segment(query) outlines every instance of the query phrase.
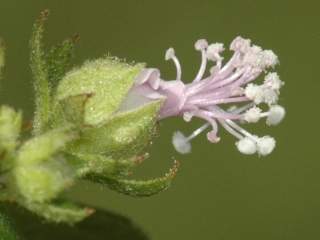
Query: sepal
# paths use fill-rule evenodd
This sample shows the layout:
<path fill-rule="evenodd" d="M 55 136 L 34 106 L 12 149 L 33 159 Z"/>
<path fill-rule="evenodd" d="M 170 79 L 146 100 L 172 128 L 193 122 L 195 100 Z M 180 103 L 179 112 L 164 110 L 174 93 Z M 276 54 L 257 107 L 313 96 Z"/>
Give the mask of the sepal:
<path fill-rule="evenodd" d="M 92 96 L 85 105 L 84 116 L 84 121 L 86 125 L 91 125 L 95 126 L 104 122 L 112 116 L 116 112 L 132 86 L 135 78 L 145 65 L 141 64 L 128 64 L 116 58 L 110 57 L 104 57 L 106 58 L 97 59 L 92 61 L 88 61 L 78 68 L 76 68 L 67 73 L 65 77 L 61 81 L 57 89 L 57 100 L 61 101 L 74 96 L 92 94 Z M 80 108 L 79 112 L 83 110 Z"/>

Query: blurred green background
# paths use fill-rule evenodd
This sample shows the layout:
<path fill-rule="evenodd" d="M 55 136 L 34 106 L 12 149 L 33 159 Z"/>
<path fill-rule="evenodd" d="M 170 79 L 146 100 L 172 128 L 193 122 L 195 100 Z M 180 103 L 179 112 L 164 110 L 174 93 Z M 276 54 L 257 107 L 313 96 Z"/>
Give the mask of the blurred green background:
<path fill-rule="evenodd" d="M 31 76 L 28 63 L 28 41 L 33 21 L 44 7 L 51 10 L 46 41 L 50 44 L 78 32 L 81 37 L 77 51 L 77 64 L 88 58 L 96 58 L 108 52 L 119 57 L 146 63 L 150 66 L 161 68 L 162 77 L 170 79 L 175 76 L 173 64 L 164 62 L 164 52 L 170 45 L 174 47 L 183 64 L 183 77 L 187 82 L 195 76 L 200 62 L 199 54 L 192 47 L 198 38 L 207 38 L 209 42 L 224 42 L 227 46 L 237 34 L 250 38 L 257 44 L 274 50 L 279 56 L 281 64 L 277 69 L 286 84 L 282 91 L 280 103 L 286 107 L 288 113 L 284 123 L 274 128 L 268 128 L 260 124 L 252 129 L 261 135 L 270 134 L 277 138 L 277 147 L 273 155 L 263 158 L 241 155 L 235 148 L 233 138 L 221 131 L 222 141 L 216 145 L 209 144 L 204 135 L 193 141 L 193 153 L 184 157 L 175 153 L 171 144 L 172 132 L 178 129 L 189 133 L 201 124 L 197 121 L 187 124 L 180 119 L 169 119 L 162 122 L 160 128 L 160 138 L 156 139 L 150 152 L 152 157 L 140 168 L 135 176 L 143 178 L 162 175 L 170 166 L 173 158 L 179 159 L 182 165 L 174 184 L 169 190 L 151 198 L 137 199 L 117 194 L 98 186 L 81 185 L 70 195 L 81 202 L 93 204 L 127 216 L 139 225 L 153 239 L 212 239 L 235 240 L 320 239 L 320 174 L 320 165 L 318 140 L 319 128 L 319 100 L 320 80 L 315 70 L 319 69 L 320 37 L 320 2 L 315 0 L 296 1 L 290 0 L 271 0 L 267 1 L 247 0 L 222 1 L 208 0 L 168 1 L 126 0 L 85 1 L 35 0 L 0 0 L 0 34 L 6 41 L 8 52 L 5 78 L 1 84 L 0 101 L 22 109 L 26 118 L 31 118 L 33 109 Z"/>

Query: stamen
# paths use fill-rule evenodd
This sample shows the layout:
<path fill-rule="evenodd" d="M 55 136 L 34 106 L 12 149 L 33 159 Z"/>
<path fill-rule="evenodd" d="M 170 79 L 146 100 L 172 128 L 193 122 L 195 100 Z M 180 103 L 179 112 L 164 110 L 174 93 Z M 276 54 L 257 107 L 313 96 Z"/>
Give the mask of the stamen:
<path fill-rule="evenodd" d="M 184 111 L 183 116 L 184 121 L 189 122 L 190 122 L 192 118 L 194 115 L 192 112 L 185 112 Z"/>
<path fill-rule="evenodd" d="M 202 55 L 202 60 L 200 68 L 194 80 L 193 81 L 193 82 L 197 82 L 201 80 L 205 72 L 207 63 L 207 58 L 205 52 L 205 50 L 200 51 L 203 53 L 201 53 Z"/>
<path fill-rule="evenodd" d="M 205 98 L 206 99 L 201 98 L 190 101 L 190 104 L 194 104 L 199 105 L 204 107 L 207 106 L 215 105 L 220 104 L 224 104 L 238 102 L 250 101 L 250 99 L 246 97 L 232 97 L 234 98 L 230 98 L 216 99 L 212 100 Z"/>
<path fill-rule="evenodd" d="M 206 49 L 208 46 L 207 40 L 201 39 L 195 43 L 195 49 L 199 51 L 201 51 L 201 56 L 202 60 L 201 61 L 201 65 L 199 70 L 193 82 L 197 82 L 201 80 L 205 72 L 207 63 Z"/>
<path fill-rule="evenodd" d="M 284 84 L 284 82 L 280 80 L 280 79 L 279 75 L 275 72 L 271 72 L 273 73 L 270 73 L 265 76 L 264 85 L 265 85 L 272 89 L 272 90 L 279 91 L 280 89 Z"/>
<path fill-rule="evenodd" d="M 282 106 L 276 105 L 272 106 L 271 105 L 269 112 L 268 111 L 268 116 L 266 122 L 266 124 L 270 126 L 272 125 L 276 125 L 280 123 L 283 119 L 284 118 L 286 113 L 285 109 Z"/>
<path fill-rule="evenodd" d="M 256 153 L 257 149 L 257 144 L 251 139 L 247 137 L 245 137 L 236 142 L 236 146 L 241 153 L 249 155 Z"/>
<path fill-rule="evenodd" d="M 192 134 L 187 137 L 187 140 L 190 141 L 196 137 L 200 134 L 206 129 L 210 126 L 210 123 L 206 122 L 208 123 L 206 123 L 194 131 L 193 130 Z"/>
<path fill-rule="evenodd" d="M 256 107 L 253 107 L 249 109 L 243 114 L 243 118 L 246 122 L 251 123 L 255 123 L 259 121 L 262 116 L 262 110 L 260 108 Z"/>
<path fill-rule="evenodd" d="M 270 50 L 263 50 L 260 46 L 252 45 L 250 40 L 238 37 L 230 44 L 230 50 L 234 51 L 233 55 L 229 61 L 222 65 L 223 58 L 221 53 L 224 49 L 223 44 L 217 43 L 209 45 L 205 39 L 198 40 L 195 44 L 195 49 L 201 52 L 201 65 L 194 79 L 191 83 L 186 84 L 181 81 L 182 68 L 173 48 L 166 50 L 165 59 L 174 61 L 177 73 L 176 81 L 165 81 L 160 78 L 160 72 L 156 69 L 147 69 L 142 72 L 137 79 L 133 92 L 140 94 L 149 100 L 160 99 L 165 99 L 165 102 L 161 108 L 158 120 L 173 116 L 182 116 L 185 121 L 189 122 L 194 116 L 207 121 L 204 125 L 192 132 L 190 136 L 185 136 L 180 132 L 175 133 L 172 140 L 176 150 L 182 154 L 189 153 L 191 149 L 190 141 L 210 126 L 212 130 L 207 133 L 208 140 L 215 143 L 221 139 L 217 135 L 219 122 L 225 130 L 238 139 L 236 145 L 239 151 L 245 154 L 252 154 L 257 152 L 261 155 L 266 155 L 272 152 L 276 141 L 270 136 L 259 137 L 242 128 L 240 124 L 246 122 L 253 123 L 262 118 L 266 118 L 266 125 L 275 125 L 281 122 L 285 115 L 285 109 L 276 104 L 279 98 L 280 90 L 284 83 L 280 79 L 276 72 L 266 73 L 268 69 L 278 63 L 278 57 Z M 266 74 L 263 84 L 259 85 L 250 83 L 264 73 Z M 216 63 L 210 71 L 210 75 L 204 78 L 208 62 L 210 60 Z M 255 106 L 261 103 L 266 103 L 269 107 L 269 111 L 262 112 L 260 108 Z M 226 110 L 228 106 L 219 105 L 239 102 L 241 106 Z"/>
<path fill-rule="evenodd" d="M 200 39 L 196 41 L 194 46 L 197 51 L 205 50 L 208 46 L 208 43 L 206 39 Z"/>
<path fill-rule="evenodd" d="M 239 52 L 235 52 L 233 56 L 231 58 L 221 69 L 218 74 L 219 78 L 224 78 L 228 76 L 235 68 L 235 64 L 237 60 L 238 61 L 240 54 Z"/>
<path fill-rule="evenodd" d="M 210 90 L 210 91 L 226 85 L 231 83 L 237 80 L 237 81 L 241 81 L 245 79 L 247 77 L 250 70 L 251 69 L 247 69 L 243 68 L 242 69 L 237 71 L 229 77 L 220 81 L 218 81 L 214 84 L 211 85 L 207 90 L 211 89 Z"/>
<path fill-rule="evenodd" d="M 214 43 L 209 45 L 206 54 L 208 59 L 212 60 L 213 61 L 217 62 L 217 66 L 220 70 L 221 68 L 223 57 L 220 56 L 220 54 L 223 50 L 224 52 L 224 47 L 222 43 Z"/>
<path fill-rule="evenodd" d="M 269 136 L 266 136 L 262 137 L 257 140 L 257 144 L 258 152 L 260 155 L 264 156 L 269 154 L 274 150 L 276 143 L 275 139 Z"/>
<path fill-rule="evenodd" d="M 178 131 L 173 134 L 172 142 L 177 152 L 181 153 L 182 154 L 186 154 L 191 152 L 191 145 L 188 139 L 179 131 Z"/>
<path fill-rule="evenodd" d="M 178 59 L 175 54 L 175 52 L 173 48 L 169 48 L 166 52 L 165 56 L 165 60 L 167 61 L 169 60 L 173 60 L 174 63 L 176 68 L 177 74 L 176 78 L 177 80 L 181 80 L 182 72 L 181 65 Z"/>
<path fill-rule="evenodd" d="M 228 122 L 226 123 L 228 124 L 233 128 L 241 133 L 247 137 L 248 137 L 255 141 L 257 140 L 257 137 L 253 135 L 247 131 L 231 120 L 228 119 L 224 121 Z"/>
<path fill-rule="evenodd" d="M 232 128 L 232 127 L 228 125 L 226 121 L 221 119 L 218 119 L 219 123 L 223 126 L 225 130 L 235 137 L 240 140 L 241 138 L 242 140 L 243 136 Z"/>
<path fill-rule="evenodd" d="M 211 117 L 210 115 L 212 114 L 211 112 L 199 110 L 193 115 L 195 116 L 205 120 L 206 121 L 212 126 L 212 131 L 210 131 L 207 135 L 208 140 L 213 143 L 217 143 L 220 139 L 221 138 L 217 137 L 218 127 L 216 120 Z"/>
<path fill-rule="evenodd" d="M 193 139 L 201 133 L 207 128 L 211 125 L 208 123 L 206 123 L 199 128 L 195 130 L 192 134 L 187 137 L 185 137 L 183 133 L 179 131 L 175 132 L 172 139 L 172 142 L 177 152 L 181 153 L 182 154 L 186 154 L 191 152 L 191 140 Z"/>

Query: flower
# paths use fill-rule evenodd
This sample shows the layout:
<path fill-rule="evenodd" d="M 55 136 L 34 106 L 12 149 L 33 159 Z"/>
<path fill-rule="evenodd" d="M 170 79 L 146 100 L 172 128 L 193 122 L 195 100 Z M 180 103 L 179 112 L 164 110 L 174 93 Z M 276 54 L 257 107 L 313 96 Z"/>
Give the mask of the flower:
<path fill-rule="evenodd" d="M 219 142 L 218 131 L 218 124 L 237 139 L 236 146 L 242 154 L 253 154 L 257 152 L 262 156 L 270 154 L 275 146 L 275 140 L 270 136 L 258 137 L 250 133 L 240 126 L 241 123 L 254 123 L 265 117 L 267 125 L 276 125 L 282 120 L 285 114 L 285 109 L 277 104 L 281 88 L 284 84 L 276 72 L 267 73 L 270 68 L 274 68 L 279 62 L 278 57 L 270 50 L 264 50 L 260 47 L 252 44 L 250 40 L 237 36 L 232 42 L 229 49 L 234 52 L 230 60 L 224 64 L 221 54 L 225 49 L 222 43 L 209 44 L 205 39 L 198 40 L 195 44 L 195 49 L 201 53 L 201 64 L 197 74 L 191 83 L 185 83 L 181 81 L 182 73 L 181 66 L 173 48 L 169 48 L 165 55 L 165 60 L 172 60 L 176 68 L 176 79 L 169 81 L 161 79 L 159 70 L 154 68 L 146 68 L 137 76 L 134 87 L 130 90 L 127 101 L 131 101 L 137 99 L 141 102 L 146 102 L 163 99 L 164 103 L 159 114 L 159 119 L 176 116 L 182 116 L 185 121 L 190 122 L 194 117 L 202 119 L 207 122 L 187 137 L 180 132 L 174 133 L 172 141 L 175 149 L 182 154 L 189 153 L 191 149 L 190 141 L 206 129 L 211 126 L 211 130 L 207 134 L 207 139 L 213 143 Z M 253 83 L 259 76 L 266 73 L 264 82 L 260 85 Z M 214 66 L 210 70 L 210 74 L 205 77 L 208 61 L 214 62 Z M 265 112 L 260 108 L 256 106 L 261 104 L 270 108 Z M 227 104 L 239 104 L 230 109 Z"/>

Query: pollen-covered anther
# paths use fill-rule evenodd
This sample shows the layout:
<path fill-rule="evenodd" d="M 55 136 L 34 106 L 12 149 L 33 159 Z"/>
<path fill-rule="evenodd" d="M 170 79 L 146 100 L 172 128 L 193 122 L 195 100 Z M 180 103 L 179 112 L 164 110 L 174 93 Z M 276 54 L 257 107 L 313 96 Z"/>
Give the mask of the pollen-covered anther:
<path fill-rule="evenodd" d="M 255 141 L 248 137 L 245 137 L 236 142 L 236 146 L 240 152 L 244 154 L 249 155 L 256 153 L 257 149 L 257 145 Z"/>
<path fill-rule="evenodd" d="M 191 112 L 185 112 L 183 115 L 183 117 L 184 121 L 189 122 L 190 122 L 193 116 L 193 113 Z"/>
<path fill-rule="evenodd" d="M 237 51 L 244 53 L 247 52 L 250 47 L 251 43 L 252 42 L 248 39 L 245 39 L 239 36 L 235 38 L 230 45 L 230 50 Z"/>
<path fill-rule="evenodd" d="M 259 154 L 263 156 L 269 155 L 269 154 L 274 150 L 276 143 L 275 139 L 269 136 L 265 136 L 258 139 L 257 140 L 257 149 Z"/>
<path fill-rule="evenodd" d="M 196 41 L 194 46 L 197 51 L 200 51 L 206 49 L 208 47 L 208 43 L 206 39 L 200 39 Z"/>
<path fill-rule="evenodd" d="M 265 68 L 272 67 L 272 68 L 279 63 L 279 60 L 277 55 L 271 50 L 264 50 L 262 53 L 262 64 L 263 64 Z"/>
<path fill-rule="evenodd" d="M 218 143 L 220 141 L 220 137 L 217 136 L 215 131 L 211 131 L 207 133 L 207 138 L 210 142 L 214 143 Z"/>
<path fill-rule="evenodd" d="M 175 52 L 174 48 L 170 48 L 166 50 L 165 56 L 165 60 L 167 61 L 173 59 L 175 56 Z"/>
<path fill-rule="evenodd" d="M 259 104 L 263 102 L 264 98 L 264 90 L 262 86 L 260 85 L 258 85 L 251 83 L 247 85 L 244 92 L 245 92 L 245 96 L 252 100 L 257 104 Z"/>
<path fill-rule="evenodd" d="M 263 88 L 263 102 L 268 103 L 266 104 L 271 105 L 277 103 L 278 101 L 279 95 L 278 97 L 278 92 L 270 88 Z"/>
<path fill-rule="evenodd" d="M 224 45 L 221 43 L 213 43 L 215 44 L 210 44 L 207 49 L 206 55 L 209 60 L 216 61 L 221 61 L 223 59 L 220 55 L 220 53 L 224 51 Z"/>
<path fill-rule="evenodd" d="M 270 126 L 271 125 L 275 125 L 279 124 L 282 121 L 285 116 L 286 112 L 284 108 L 282 106 L 278 105 L 273 105 L 275 106 L 271 106 L 269 110 L 266 122 L 266 124 Z"/>
<path fill-rule="evenodd" d="M 185 137 L 183 133 L 179 131 L 178 131 L 173 134 L 172 142 L 174 147 L 175 147 L 176 151 L 182 154 L 186 154 L 191 152 L 191 144 L 188 139 L 189 138 Z"/>
<path fill-rule="evenodd" d="M 277 103 L 279 96 L 279 91 L 274 90 L 267 85 L 265 84 L 261 85 L 258 85 L 251 83 L 247 85 L 244 91 L 245 96 L 254 102 L 255 104 L 266 103 L 270 105 Z"/>
<path fill-rule="evenodd" d="M 265 85 L 273 90 L 277 91 L 281 90 L 280 89 L 284 84 L 284 82 L 280 80 L 280 79 L 279 75 L 275 72 L 271 72 L 273 73 L 268 73 L 265 77 L 264 81 L 264 85 Z"/>
<path fill-rule="evenodd" d="M 250 123 L 254 123 L 258 122 L 261 117 L 261 112 L 263 111 L 259 108 L 257 107 L 253 107 L 249 109 L 245 112 L 244 117 L 243 117 L 246 122 Z"/>

